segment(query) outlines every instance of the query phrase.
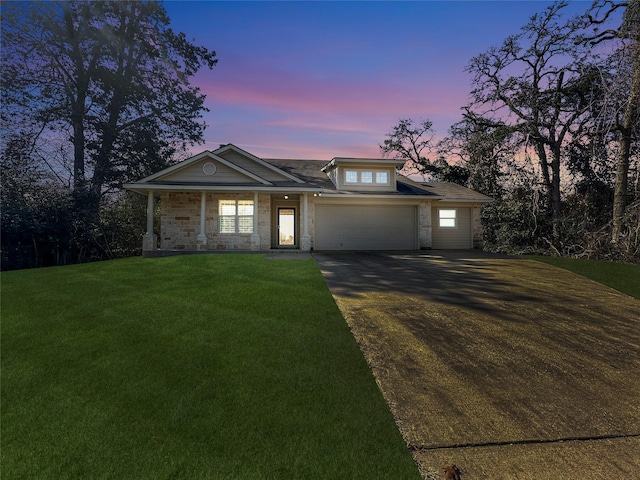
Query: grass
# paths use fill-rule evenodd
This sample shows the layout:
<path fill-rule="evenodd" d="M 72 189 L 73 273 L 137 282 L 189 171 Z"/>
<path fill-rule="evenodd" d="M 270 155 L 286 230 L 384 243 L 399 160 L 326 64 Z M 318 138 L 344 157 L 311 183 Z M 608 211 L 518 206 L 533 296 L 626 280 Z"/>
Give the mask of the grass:
<path fill-rule="evenodd" d="M 128 259 L 73 266 L 2 273 L 2 478 L 23 479 L 53 478 L 134 479 L 332 479 L 419 478 L 418 471 L 367 366 L 314 261 L 268 260 L 260 255 L 199 255 L 152 259 Z"/>
<path fill-rule="evenodd" d="M 640 300 L 640 265 L 611 262 L 597 260 L 579 259 L 539 256 L 527 256 L 527 258 L 556 266 L 573 272 L 590 279 L 594 280 Z"/>

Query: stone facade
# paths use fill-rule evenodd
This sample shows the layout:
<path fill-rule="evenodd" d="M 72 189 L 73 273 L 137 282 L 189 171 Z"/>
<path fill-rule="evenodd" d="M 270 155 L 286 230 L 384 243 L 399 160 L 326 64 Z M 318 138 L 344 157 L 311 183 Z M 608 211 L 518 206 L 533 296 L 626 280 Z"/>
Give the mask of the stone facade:
<path fill-rule="evenodd" d="M 478 249 L 482 249 L 483 245 L 483 230 L 481 218 L 481 205 L 474 205 L 472 208 L 472 221 L 473 229 L 472 236 L 473 248 Z"/>
<path fill-rule="evenodd" d="M 421 201 L 418 205 L 418 224 L 419 246 L 420 250 L 432 248 L 432 201 Z"/>
<path fill-rule="evenodd" d="M 258 195 L 258 231 L 253 233 L 239 234 L 219 234 L 219 221 L 218 204 L 220 199 L 237 200 L 254 200 L 253 193 L 244 194 L 238 193 L 221 194 L 213 193 L 206 194 L 205 227 L 206 243 L 198 241 L 201 225 L 200 213 L 201 205 L 201 194 L 197 192 L 190 193 L 180 192 L 169 192 L 161 195 L 161 249 L 166 250 L 252 250 L 252 240 L 258 243 L 260 250 L 270 249 L 270 197 L 267 193 Z"/>

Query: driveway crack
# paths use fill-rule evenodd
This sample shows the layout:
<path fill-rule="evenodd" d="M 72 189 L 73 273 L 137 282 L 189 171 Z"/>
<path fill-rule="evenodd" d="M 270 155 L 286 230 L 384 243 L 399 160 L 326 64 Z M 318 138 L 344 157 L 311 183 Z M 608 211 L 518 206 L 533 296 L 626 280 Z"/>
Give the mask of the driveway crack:
<path fill-rule="evenodd" d="M 569 442 L 581 442 L 619 439 L 640 438 L 640 433 L 633 433 L 631 434 L 618 434 L 577 437 L 568 437 L 549 439 L 534 439 L 510 441 L 489 442 L 475 443 L 465 443 L 445 445 L 422 446 L 412 445 L 408 445 L 410 452 L 424 452 L 436 450 L 478 448 L 502 446 L 541 444 L 555 444 Z"/>

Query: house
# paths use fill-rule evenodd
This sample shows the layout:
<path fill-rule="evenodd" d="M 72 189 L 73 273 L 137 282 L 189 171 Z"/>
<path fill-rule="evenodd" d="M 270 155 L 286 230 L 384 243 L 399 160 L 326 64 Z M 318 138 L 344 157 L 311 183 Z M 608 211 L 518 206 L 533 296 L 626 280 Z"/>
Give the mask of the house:
<path fill-rule="evenodd" d="M 255 251 L 275 249 L 322 250 L 402 250 L 479 248 L 482 240 L 480 206 L 491 199 L 465 187 L 449 183 L 418 183 L 398 173 L 404 161 L 392 159 L 335 158 L 330 161 L 262 159 L 229 143 L 213 151 L 205 151 L 137 182 L 124 185 L 128 189 L 148 197 L 147 231 L 143 239 L 143 255 L 153 255 L 152 251 L 237 250 Z M 155 199 L 161 201 L 160 241 L 153 235 Z"/>

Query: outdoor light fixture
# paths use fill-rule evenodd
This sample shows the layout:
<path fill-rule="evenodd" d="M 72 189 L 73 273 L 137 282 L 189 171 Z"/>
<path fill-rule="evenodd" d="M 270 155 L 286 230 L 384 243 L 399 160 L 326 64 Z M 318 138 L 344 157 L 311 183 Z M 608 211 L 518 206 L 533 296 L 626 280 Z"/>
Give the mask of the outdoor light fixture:
<path fill-rule="evenodd" d="M 288 195 L 284 195 L 284 199 L 288 199 L 290 197 Z"/>

